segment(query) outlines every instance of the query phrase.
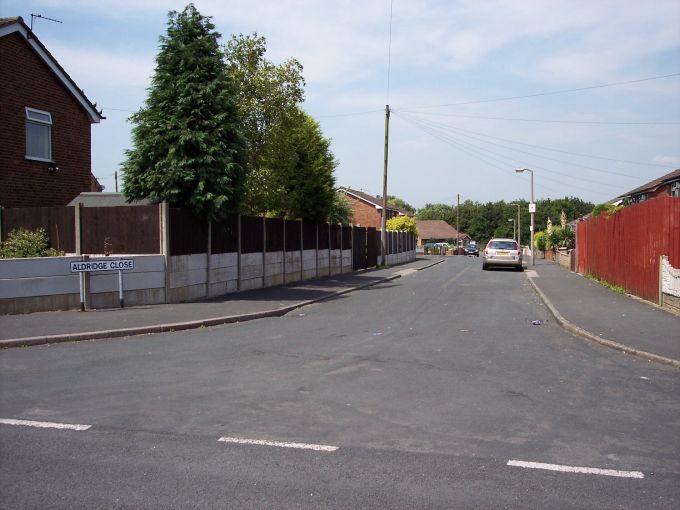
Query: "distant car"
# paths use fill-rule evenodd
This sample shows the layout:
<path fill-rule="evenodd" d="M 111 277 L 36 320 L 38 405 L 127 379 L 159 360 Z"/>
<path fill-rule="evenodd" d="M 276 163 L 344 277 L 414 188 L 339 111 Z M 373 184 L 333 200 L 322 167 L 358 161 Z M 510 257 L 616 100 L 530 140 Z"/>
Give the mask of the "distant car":
<path fill-rule="evenodd" d="M 479 249 L 478 245 L 474 243 L 469 243 L 464 249 L 464 254 L 470 256 L 475 256 L 479 257 Z"/>
<path fill-rule="evenodd" d="M 482 269 L 485 270 L 492 266 L 507 267 L 513 267 L 518 271 L 523 271 L 521 248 L 515 240 L 501 238 L 499 239 L 491 239 L 486 246 L 483 254 Z"/>

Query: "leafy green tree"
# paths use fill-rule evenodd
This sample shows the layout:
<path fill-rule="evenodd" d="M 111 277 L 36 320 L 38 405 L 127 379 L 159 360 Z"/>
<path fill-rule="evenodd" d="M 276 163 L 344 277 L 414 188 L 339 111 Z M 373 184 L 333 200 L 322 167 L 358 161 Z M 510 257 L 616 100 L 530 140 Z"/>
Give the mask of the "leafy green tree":
<path fill-rule="evenodd" d="M 455 225 L 455 216 L 454 209 L 452 206 L 445 204 L 433 204 L 427 203 L 424 207 L 418 210 L 416 217 L 419 220 L 443 220 L 451 225 Z"/>
<path fill-rule="evenodd" d="M 300 106 L 304 99 L 304 79 L 302 75 L 303 68 L 299 61 L 291 59 L 277 66 L 265 58 L 266 48 L 266 38 L 256 34 L 233 36 L 225 47 L 225 57 L 229 73 L 235 85 L 238 98 L 239 113 L 242 120 L 242 127 L 248 146 L 247 164 L 248 168 L 248 178 L 243 208 L 245 213 L 256 214 L 281 208 L 281 195 L 285 191 L 277 185 L 282 181 L 274 178 L 279 166 L 271 163 L 278 158 L 284 166 L 297 156 L 288 143 L 289 133 L 299 125 Z"/>
<path fill-rule="evenodd" d="M 389 203 L 406 211 L 413 216 L 416 212 L 416 208 L 411 205 L 404 200 L 400 198 L 393 195 L 387 195 L 388 203 Z"/>
<path fill-rule="evenodd" d="M 166 201 L 172 205 L 191 208 L 197 215 L 208 220 L 217 220 L 236 210 L 243 196 L 246 175 L 244 139 L 241 134 L 233 87 L 228 77 L 218 42 L 219 37 L 209 17 L 203 17 L 193 5 L 189 4 L 182 12 L 171 11 L 168 16 L 167 36 L 160 36 L 160 50 L 156 58 L 156 67 L 145 106 L 131 116 L 133 148 L 126 152 L 127 159 L 122 166 L 124 173 L 123 192 L 129 200 L 151 198 Z"/>
<path fill-rule="evenodd" d="M 411 217 L 407 216 L 399 216 L 388 219 L 386 223 L 386 230 L 406 231 L 418 237 L 418 231 L 415 219 Z"/>
<path fill-rule="evenodd" d="M 293 218 L 300 218 L 311 221 L 326 221 L 331 214 L 336 193 L 334 173 L 337 163 L 330 149 L 330 141 L 324 137 L 318 123 L 304 112 L 298 111 L 297 125 L 289 129 L 287 158 L 279 158 L 280 153 L 276 151 L 263 159 L 264 167 L 277 169 L 268 178 L 283 192 L 279 195 L 278 205 L 281 215 Z"/>
<path fill-rule="evenodd" d="M 340 193 L 336 192 L 332 202 L 329 214 L 328 221 L 333 224 L 351 225 L 354 221 L 353 214 L 353 209 L 351 204 L 344 193 Z"/>

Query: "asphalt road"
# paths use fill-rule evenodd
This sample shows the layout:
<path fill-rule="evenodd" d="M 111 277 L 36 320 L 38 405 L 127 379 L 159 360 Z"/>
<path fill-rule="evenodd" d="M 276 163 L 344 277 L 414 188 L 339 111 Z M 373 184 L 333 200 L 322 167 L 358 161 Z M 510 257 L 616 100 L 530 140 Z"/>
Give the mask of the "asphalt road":
<path fill-rule="evenodd" d="M 532 321 L 550 317 L 521 273 L 503 270 L 482 271 L 480 259 L 459 257 L 394 281 L 295 311 L 284 317 L 167 334 L 0 351 L 0 419 L 90 425 L 87 430 L 40 428 L 0 421 L 0 508 L 678 508 L 680 500 L 680 373 L 675 369 L 634 358 L 572 337 L 550 322 L 532 326 Z M 265 441 L 271 444 L 243 444 L 221 437 Z"/>

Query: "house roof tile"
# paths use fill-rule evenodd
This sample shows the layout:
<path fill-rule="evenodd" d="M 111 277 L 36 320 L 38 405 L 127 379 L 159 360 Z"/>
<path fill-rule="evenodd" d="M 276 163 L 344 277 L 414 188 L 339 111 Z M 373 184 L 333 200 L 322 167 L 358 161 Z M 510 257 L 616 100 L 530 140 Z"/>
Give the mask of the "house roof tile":
<path fill-rule="evenodd" d="M 661 186 L 670 182 L 680 179 L 680 169 L 677 169 L 669 173 L 651 181 L 641 186 L 619 196 L 618 198 L 624 198 L 629 197 L 643 193 L 648 192 L 653 192 Z"/>
<path fill-rule="evenodd" d="M 418 229 L 418 234 L 421 239 L 450 239 L 458 237 L 468 237 L 467 234 L 460 233 L 453 227 L 443 220 L 416 220 L 416 224 Z"/>
<path fill-rule="evenodd" d="M 342 187 L 338 188 L 339 193 L 340 192 L 351 195 L 372 205 L 378 209 L 382 209 L 382 199 L 378 197 L 370 195 L 366 193 L 359 191 L 346 187 Z M 402 215 L 409 216 L 410 214 L 409 212 L 393 204 L 388 203 L 387 206 L 388 210 L 396 211 Z"/>

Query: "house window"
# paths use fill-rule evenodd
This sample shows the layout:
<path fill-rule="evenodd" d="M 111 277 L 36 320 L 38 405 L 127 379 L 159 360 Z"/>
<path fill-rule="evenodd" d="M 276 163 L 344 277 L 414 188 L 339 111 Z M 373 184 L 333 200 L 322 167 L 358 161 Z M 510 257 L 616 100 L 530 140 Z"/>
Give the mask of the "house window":
<path fill-rule="evenodd" d="M 51 143 L 51 136 L 52 118 L 50 113 L 48 112 L 26 107 L 26 158 L 52 162 Z"/>
<path fill-rule="evenodd" d="M 677 182 L 672 183 L 670 187 L 670 195 L 673 197 L 680 198 L 680 181 L 675 181 Z"/>

